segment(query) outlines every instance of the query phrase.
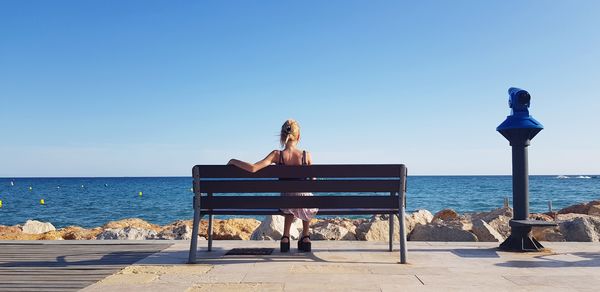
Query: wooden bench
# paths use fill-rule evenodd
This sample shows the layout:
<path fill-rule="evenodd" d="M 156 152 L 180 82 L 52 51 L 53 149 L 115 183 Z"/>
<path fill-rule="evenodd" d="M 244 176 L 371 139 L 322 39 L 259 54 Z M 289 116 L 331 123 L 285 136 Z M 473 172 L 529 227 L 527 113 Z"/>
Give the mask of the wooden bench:
<path fill-rule="evenodd" d="M 400 229 L 400 263 L 406 263 L 406 235 L 404 221 L 405 214 L 406 180 L 407 170 L 405 166 L 401 165 L 319 165 L 297 166 L 271 165 L 253 174 L 233 166 L 215 165 L 197 165 L 193 167 L 193 187 L 194 195 L 193 206 L 194 210 L 193 231 L 189 254 L 189 263 L 196 263 L 196 257 L 199 225 L 202 217 L 208 214 L 208 251 L 212 251 L 212 223 L 213 215 L 283 215 L 279 208 L 319 208 L 318 215 L 346 215 L 389 214 L 389 251 L 393 250 L 393 213 L 399 217 Z M 283 192 L 312 192 L 316 196 L 279 196 Z M 336 193 L 362 193 L 358 195 L 341 195 Z M 241 195 L 246 194 L 259 193 L 259 195 Z"/>

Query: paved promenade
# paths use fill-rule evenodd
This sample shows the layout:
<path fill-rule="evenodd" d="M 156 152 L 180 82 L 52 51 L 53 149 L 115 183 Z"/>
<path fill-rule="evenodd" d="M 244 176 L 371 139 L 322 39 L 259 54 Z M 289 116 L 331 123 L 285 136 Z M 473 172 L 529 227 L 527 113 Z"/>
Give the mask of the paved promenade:
<path fill-rule="evenodd" d="M 189 241 L 170 241 L 173 245 L 130 266 L 118 273 L 88 287 L 83 291 L 320 291 L 526 291 L 600 291 L 600 243 L 544 243 L 548 250 L 540 253 L 509 253 L 496 250 L 498 243 L 469 243 L 409 242 L 408 265 L 399 265 L 399 251 L 388 252 L 386 243 L 335 241 L 313 241 L 313 253 L 296 253 L 282 254 L 276 249 L 271 255 L 257 256 L 240 256 L 224 255 L 232 248 L 254 248 L 277 247 L 279 242 L 267 241 L 215 241 L 213 252 L 199 251 L 199 265 L 186 265 Z M 205 248 L 206 242 L 200 241 L 200 247 Z"/>

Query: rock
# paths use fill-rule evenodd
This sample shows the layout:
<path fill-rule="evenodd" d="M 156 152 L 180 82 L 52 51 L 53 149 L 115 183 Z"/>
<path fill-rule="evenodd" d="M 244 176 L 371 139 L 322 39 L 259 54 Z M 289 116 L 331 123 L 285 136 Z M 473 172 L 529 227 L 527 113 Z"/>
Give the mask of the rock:
<path fill-rule="evenodd" d="M 253 232 L 250 237 L 251 240 L 279 240 L 283 234 L 284 222 L 284 217 L 279 215 L 266 216 L 266 217 Z M 299 232 L 302 228 L 302 220 L 294 220 L 290 231 L 290 235 L 292 239 L 298 239 L 300 233 Z"/>
<path fill-rule="evenodd" d="M 233 219 L 222 220 L 218 222 L 213 222 L 213 239 L 222 240 L 248 240 L 252 234 L 255 229 L 262 223 L 255 219 L 237 218 Z M 283 231 L 283 224 L 281 227 Z"/>
<path fill-rule="evenodd" d="M 162 229 L 160 226 L 153 224 L 139 218 L 128 218 L 123 220 L 113 221 L 109 222 L 101 227 L 104 229 L 123 229 L 127 227 L 152 230 L 158 232 Z"/>
<path fill-rule="evenodd" d="M 99 234 L 95 239 L 102 240 L 138 240 L 153 239 L 157 239 L 157 232 L 153 230 L 137 228 L 135 227 L 126 227 L 124 228 L 112 228 L 106 229 Z"/>
<path fill-rule="evenodd" d="M 444 209 L 438 212 L 433 216 L 433 220 L 437 219 L 445 221 L 448 220 L 452 220 L 457 219 L 459 218 L 459 214 L 455 211 L 452 209 Z"/>
<path fill-rule="evenodd" d="M 452 241 L 475 242 L 479 239 L 472 233 L 468 231 L 450 226 L 447 225 L 443 222 L 445 221 L 437 220 L 429 224 L 425 225 L 417 225 L 410 235 L 410 241 Z"/>
<path fill-rule="evenodd" d="M 348 229 L 338 224 L 335 224 L 331 222 L 324 221 L 313 225 L 311 233 L 311 238 L 317 240 L 356 240 L 356 234 L 350 233 Z"/>
<path fill-rule="evenodd" d="M 66 240 L 86 240 L 95 239 L 102 231 L 102 229 L 98 227 L 93 229 L 87 229 L 77 226 L 69 226 L 59 230 L 61 237 Z"/>
<path fill-rule="evenodd" d="M 408 216 L 406 216 L 405 225 L 407 230 L 407 234 L 410 234 L 416 225 L 425 225 L 431 222 L 432 222 L 434 216 L 427 210 L 421 209 L 412 213 Z"/>
<path fill-rule="evenodd" d="M 48 232 L 38 235 L 40 236 L 36 239 L 39 240 L 63 240 L 62 233 L 56 230 L 53 230 Z"/>
<path fill-rule="evenodd" d="M 591 242 L 600 242 L 600 218 L 592 216 L 587 215 L 579 214 L 579 216 L 569 216 L 572 217 L 559 223 L 560 231 L 563 234 L 566 241 Z M 574 215 L 573 213 L 568 215 Z"/>
<path fill-rule="evenodd" d="M 358 227 L 357 230 L 359 229 L 362 231 L 359 239 L 363 240 L 372 241 L 389 241 L 389 224 L 388 220 L 379 220 L 368 223 L 366 223 Z M 398 231 L 399 225 L 397 224 L 398 220 L 394 220 L 394 231 L 393 239 L 397 241 L 399 240 L 399 233 Z M 357 235 L 358 238 L 358 232 Z"/>
<path fill-rule="evenodd" d="M 0 225 L 0 234 L 18 234 L 22 233 L 22 231 L 20 227 L 16 226 L 8 226 Z"/>
<path fill-rule="evenodd" d="M 506 238 L 510 235 L 511 231 L 509 224 L 510 219 L 511 221 L 511 217 L 503 216 L 498 216 L 498 217 L 488 222 L 486 222 L 504 238 Z"/>
<path fill-rule="evenodd" d="M 501 208 L 495 209 L 489 212 L 483 212 L 472 214 L 471 217 L 472 221 L 482 220 L 492 227 L 495 230 L 504 238 L 507 238 L 510 234 L 511 228 L 510 230 L 509 222 L 512 218 L 513 214 L 512 208 L 508 207 Z"/>
<path fill-rule="evenodd" d="M 356 229 L 356 237 L 358 240 L 379 241 L 389 241 L 389 226 L 388 215 L 381 215 L 379 216 L 374 216 L 368 221 L 362 221 Z M 406 229 L 407 237 L 417 225 L 424 225 L 430 223 L 434 216 L 428 210 L 417 210 L 404 218 L 404 225 Z M 398 216 L 394 216 L 394 241 L 400 241 L 400 225 L 398 220 Z"/>
<path fill-rule="evenodd" d="M 600 204 L 596 204 L 591 206 L 590 207 L 587 214 L 593 216 L 600 216 Z"/>
<path fill-rule="evenodd" d="M 476 220 L 480 219 L 485 221 L 488 225 L 491 221 L 496 220 L 496 219 L 501 217 L 505 217 L 509 218 L 509 221 L 513 216 L 513 212 L 512 208 L 508 207 L 505 207 L 501 208 L 495 209 L 489 212 L 486 212 L 476 213 L 471 216 L 472 220 Z"/>
<path fill-rule="evenodd" d="M 437 222 L 441 224 L 443 224 L 442 223 L 450 227 L 463 230 L 468 231 L 472 230 L 473 226 L 473 223 L 470 218 L 460 217 L 459 218 L 451 221 L 447 221 L 435 220 L 431 222 Z"/>
<path fill-rule="evenodd" d="M 559 214 L 567 214 L 571 213 L 578 214 L 589 214 L 590 209 L 591 207 L 596 205 L 600 205 L 600 200 L 596 200 L 590 202 L 577 204 L 570 206 L 564 208 L 558 211 Z"/>
<path fill-rule="evenodd" d="M 388 215 L 383 215 L 379 216 L 373 216 L 370 221 L 361 222 L 360 224 L 356 229 L 356 237 L 358 240 L 377 241 L 389 241 L 389 226 Z M 427 210 L 418 210 L 405 216 L 405 226 L 407 238 L 416 226 L 428 224 L 432 221 L 433 215 Z M 399 241 L 399 222 L 398 217 L 394 215 L 394 230 L 393 241 Z"/>
<path fill-rule="evenodd" d="M 505 240 L 505 239 L 500 233 L 487 223 L 480 219 L 472 222 L 472 230 L 471 228 L 472 233 L 476 235 L 478 240 L 484 242 L 501 242 Z"/>
<path fill-rule="evenodd" d="M 554 219 L 551 215 L 540 213 L 533 213 L 529 215 L 529 219 L 534 220 L 545 221 L 550 222 L 554 221 Z"/>
<path fill-rule="evenodd" d="M 248 240 L 253 231 L 260 225 L 260 221 L 255 219 L 237 218 L 236 219 L 218 220 L 213 218 L 213 239 L 218 240 Z M 187 240 L 191 239 L 193 226 L 193 220 L 178 220 L 161 228 L 156 236 L 160 239 L 182 239 Z M 200 224 L 198 234 L 199 238 L 207 238 L 208 226 L 208 220 L 202 220 Z"/>
<path fill-rule="evenodd" d="M 23 234 L 23 233 L 20 227 L 16 226 L 8 226 L 0 225 L 0 240 L 18 240 Z"/>
<path fill-rule="evenodd" d="M 23 233 L 32 234 L 40 234 L 56 230 L 56 229 L 51 223 L 47 222 L 42 222 L 35 220 L 27 220 L 25 224 L 23 225 L 22 230 Z"/>
<path fill-rule="evenodd" d="M 158 239 L 177 240 L 190 240 L 192 236 L 192 230 L 193 224 L 192 220 L 178 220 L 168 225 L 164 226 L 161 230 L 157 235 Z"/>
<path fill-rule="evenodd" d="M 532 230 L 532 234 L 535 239 L 539 241 L 562 242 L 566 241 L 564 235 L 560 232 L 560 228 L 558 227 L 533 227 Z"/>

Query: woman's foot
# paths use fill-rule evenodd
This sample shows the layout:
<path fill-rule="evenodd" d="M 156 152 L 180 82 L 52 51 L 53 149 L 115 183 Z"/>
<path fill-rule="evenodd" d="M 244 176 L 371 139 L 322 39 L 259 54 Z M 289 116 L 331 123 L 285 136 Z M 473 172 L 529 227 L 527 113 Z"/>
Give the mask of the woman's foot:
<path fill-rule="evenodd" d="M 304 235 L 298 242 L 298 250 L 302 252 L 310 252 L 311 250 L 311 243 L 310 238 L 308 235 Z"/>
<path fill-rule="evenodd" d="M 290 245 L 289 236 L 285 236 L 285 235 L 281 237 L 280 244 L 280 251 L 283 252 L 289 252 L 290 248 Z"/>

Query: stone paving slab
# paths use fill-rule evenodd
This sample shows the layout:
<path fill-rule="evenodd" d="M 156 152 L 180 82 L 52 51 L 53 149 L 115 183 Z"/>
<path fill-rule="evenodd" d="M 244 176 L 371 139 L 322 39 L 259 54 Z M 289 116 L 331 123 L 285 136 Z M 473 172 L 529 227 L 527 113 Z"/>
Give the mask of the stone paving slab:
<path fill-rule="evenodd" d="M 537 253 L 511 253 L 497 250 L 498 243 L 426 242 L 408 242 L 408 265 L 399 264 L 399 251 L 387 252 L 387 243 L 352 241 L 313 241 L 313 253 L 302 253 L 292 252 L 283 254 L 276 250 L 273 254 L 266 256 L 225 256 L 229 249 L 243 247 L 278 247 L 277 241 L 214 241 L 213 252 L 207 252 L 203 246 L 198 253 L 198 264 L 192 265 L 186 264 L 189 245 L 187 241 L 176 241 L 173 245 L 140 261 L 116 274 L 88 287 L 84 291 L 146 291 L 375 291 L 545 291 L 598 291 L 600 284 L 600 243 L 544 243 L 548 250 Z"/>

